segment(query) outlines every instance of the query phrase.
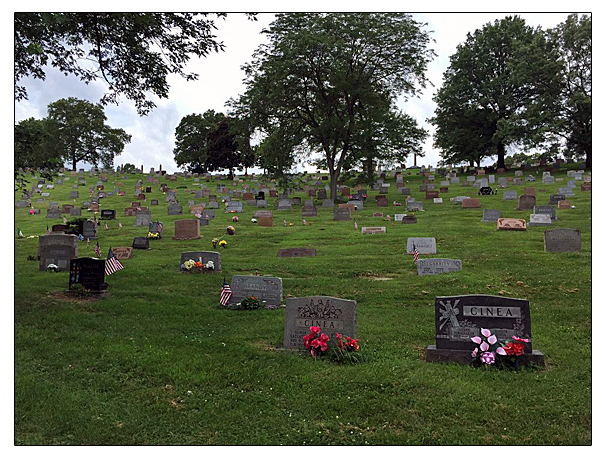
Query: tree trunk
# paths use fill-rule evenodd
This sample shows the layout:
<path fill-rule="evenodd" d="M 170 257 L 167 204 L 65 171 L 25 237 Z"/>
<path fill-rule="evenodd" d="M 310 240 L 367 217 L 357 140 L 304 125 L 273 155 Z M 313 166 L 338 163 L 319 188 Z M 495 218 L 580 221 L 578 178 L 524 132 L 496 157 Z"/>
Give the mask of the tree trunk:
<path fill-rule="evenodd" d="M 505 147 L 503 143 L 499 141 L 497 144 L 497 157 L 498 155 L 497 164 L 497 168 L 505 168 L 505 164 L 504 160 L 505 154 Z"/>
<path fill-rule="evenodd" d="M 77 162 L 75 156 L 72 159 L 72 171 L 76 172 Z"/>
<path fill-rule="evenodd" d="M 374 173 L 373 162 L 371 157 L 369 157 L 365 162 L 365 166 L 366 178 L 369 185 L 373 183 Z"/>
<path fill-rule="evenodd" d="M 592 165 L 592 152 L 590 148 L 587 152 L 586 150 L 586 161 L 585 163 L 586 169 L 591 169 Z"/>
<path fill-rule="evenodd" d="M 331 168 L 329 168 L 330 184 L 330 197 L 333 201 L 336 199 L 337 195 L 337 183 L 338 175 L 336 171 Z"/>

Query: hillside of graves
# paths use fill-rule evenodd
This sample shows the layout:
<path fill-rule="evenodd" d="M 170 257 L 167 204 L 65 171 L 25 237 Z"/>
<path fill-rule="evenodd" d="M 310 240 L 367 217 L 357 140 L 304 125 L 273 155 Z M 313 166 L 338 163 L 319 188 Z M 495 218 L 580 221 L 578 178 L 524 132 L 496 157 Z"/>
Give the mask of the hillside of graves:
<path fill-rule="evenodd" d="M 337 200 L 329 200 L 328 177 L 313 173 L 296 175 L 287 191 L 263 176 L 219 176 L 155 173 L 120 174 L 110 171 L 65 171 L 52 182 L 30 175 L 24 189 L 15 192 L 14 295 L 15 444 L 50 445 L 142 445 L 165 444 L 204 445 L 498 445 L 591 444 L 591 172 L 576 164 L 557 164 L 512 170 L 407 170 L 382 172 L 373 186 L 339 183 Z M 522 338 L 520 365 L 501 365 L 472 357 L 475 341 L 488 328 L 491 339 Z M 340 336 L 351 336 L 359 349 L 338 360 L 323 352 L 321 334 L 334 351 Z M 319 327 L 315 357 L 304 342 Z M 107 272 L 109 250 L 124 268 Z"/>

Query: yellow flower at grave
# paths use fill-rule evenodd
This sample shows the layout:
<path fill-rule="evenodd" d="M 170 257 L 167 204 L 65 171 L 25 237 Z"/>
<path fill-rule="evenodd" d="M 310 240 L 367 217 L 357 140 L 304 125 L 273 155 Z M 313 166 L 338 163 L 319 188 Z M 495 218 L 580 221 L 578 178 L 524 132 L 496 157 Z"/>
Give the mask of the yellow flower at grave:
<path fill-rule="evenodd" d="M 223 246 L 224 248 L 227 244 L 226 240 L 222 240 L 219 242 L 219 246 L 223 248 Z"/>

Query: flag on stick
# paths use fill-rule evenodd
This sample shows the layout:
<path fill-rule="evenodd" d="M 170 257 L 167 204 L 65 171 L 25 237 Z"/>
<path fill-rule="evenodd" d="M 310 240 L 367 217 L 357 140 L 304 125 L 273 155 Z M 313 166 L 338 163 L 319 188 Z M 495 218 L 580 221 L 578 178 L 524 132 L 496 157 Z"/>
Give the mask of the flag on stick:
<path fill-rule="evenodd" d="M 20 228 L 18 226 L 17 230 L 17 234 L 19 238 L 24 238 L 24 236 Z"/>
<path fill-rule="evenodd" d="M 104 230 L 108 230 L 108 228 L 109 230 L 108 225 L 106 221 L 104 224 Z"/>
<path fill-rule="evenodd" d="M 48 223 L 47 226 L 46 231 L 47 235 L 51 234 L 51 232 L 49 228 Z"/>
<path fill-rule="evenodd" d="M 414 263 L 417 264 L 419 257 L 419 255 L 418 250 L 417 250 L 415 245 L 413 243 L 413 251 L 414 259 Z"/>
<path fill-rule="evenodd" d="M 357 220 L 356 222 L 354 219 L 354 229 L 357 230 L 358 228 Z"/>
<path fill-rule="evenodd" d="M 101 255 L 99 242 L 97 241 L 96 245 L 94 249 L 95 252 L 98 258 Z"/>
<path fill-rule="evenodd" d="M 90 240 L 88 237 L 86 240 L 87 244 L 87 249 L 90 245 Z"/>
<path fill-rule="evenodd" d="M 120 262 L 115 256 L 110 247 L 105 265 L 105 275 L 108 276 L 118 271 L 123 269 L 124 267 Z"/>
<path fill-rule="evenodd" d="M 220 304 L 224 306 L 227 305 L 232 295 L 232 293 L 231 289 L 229 285 L 226 281 L 225 276 L 224 278 L 224 282 L 220 298 Z"/>
<path fill-rule="evenodd" d="M 118 221 L 118 227 L 121 228 L 123 227 L 121 222 Z"/>

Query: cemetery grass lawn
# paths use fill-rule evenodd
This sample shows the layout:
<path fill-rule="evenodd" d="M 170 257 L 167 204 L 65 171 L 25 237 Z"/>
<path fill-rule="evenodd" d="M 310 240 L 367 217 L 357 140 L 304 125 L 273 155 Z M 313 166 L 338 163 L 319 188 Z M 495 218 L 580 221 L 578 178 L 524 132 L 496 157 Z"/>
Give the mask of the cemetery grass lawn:
<path fill-rule="evenodd" d="M 451 185 L 441 206 L 425 199 L 425 212 L 417 212 L 418 224 L 404 225 L 372 216 L 372 212 L 405 213 L 405 207 L 394 207 L 392 201 L 404 202 L 391 177 L 387 208 L 377 208 L 373 191 L 356 217 L 360 229 L 355 232 L 352 221 L 332 221 L 332 209 L 318 208 L 318 217 L 309 217 L 312 226 L 301 225 L 301 207 L 277 212 L 274 197 L 267 200 L 274 213 L 274 227 L 260 227 L 250 222 L 254 209 L 245 205 L 237 223 L 219 209 L 209 226 L 201 227 L 202 240 L 172 241 L 175 220 L 192 216 L 167 216 L 167 204 L 157 184 L 148 199 L 159 199 L 160 205 L 152 208 L 152 220 L 164 221 L 164 239 L 150 242 L 150 251 L 134 250 L 133 258 L 123 261 L 125 269 L 107 278 L 110 294 L 100 300 L 65 296 L 69 274 L 40 272 L 36 261 L 26 259 L 37 254 L 38 238 L 15 239 L 14 355 L 15 359 L 15 443 L 33 445 L 150 444 L 225 445 L 247 444 L 496 445 L 591 444 L 591 193 L 576 188 L 571 200 L 576 209 L 558 210 L 554 226 L 581 229 L 582 253 L 546 253 L 543 249 L 543 227 L 531 227 L 525 232 L 496 231 L 496 223 L 480 223 L 483 208 L 500 209 L 503 217 L 528 218 L 531 211 L 514 211 L 517 201 L 503 201 L 501 195 L 480 197 L 482 209 L 464 209 L 448 200 L 457 195 L 476 197 L 477 189 Z M 533 347 L 545 354 L 546 368 L 512 372 L 424 362 L 425 347 L 435 343 L 434 302 L 437 295 L 490 294 L 529 299 L 532 319 Z M 340 365 L 282 349 L 285 310 L 232 311 L 220 308 L 218 300 L 224 276 L 254 274 L 256 267 L 260 273 L 283 278 L 284 296 L 328 295 L 357 301 L 357 335 L 368 361 L 355 365 Z M 131 246 L 134 236 L 145 236 L 145 228 L 133 227 L 135 217 L 124 217 L 137 176 L 123 180 L 126 197 L 108 197 L 100 208 L 114 208 L 124 228 L 109 220 L 109 230 L 98 229 L 103 258 L 110 246 Z M 407 237 L 436 237 L 437 255 L 421 255 L 463 260 L 461 272 L 418 277 L 411 256 L 405 254 Z M 181 251 L 212 250 L 212 237 L 224 237 L 230 245 L 221 250 L 223 273 L 198 275 L 178 272 Z M 46 226 L 62 222 L 45 218 L 45 203 L 41 215 L 30 216 L 25 208 L 15 208 L 15 223 L 26 236 L 44 234 Z M 565 167 L 555 175 L 566 181 L 546 185 L 536 182 L 511 187 L 520 195 L 527 186 L 548 190 L 537 194 L 537 205 L 543 205 L 567 180 Z M 278 248 L 316 247 L 316 258 L 277 258 Z M 51 191 L 52 199 L 66 204 L 73 179 Z M 414 197 L 422 199 L 420 176 L 405 176 Z M 361 226 L 386 226 L 387 234 L 361 235 Z M 93 244 L 79 243 L 78 256 L 94 256 Z M 168 186 L 192 186 L 193 180 L 181 177 Z M 188 197 L 182 188 L 177 193 L 186 214 Z M 236 227 L 235 236 L 224 235 L 228 223 Z M 295 223 L 283 228 L 282 219 Z"/>

